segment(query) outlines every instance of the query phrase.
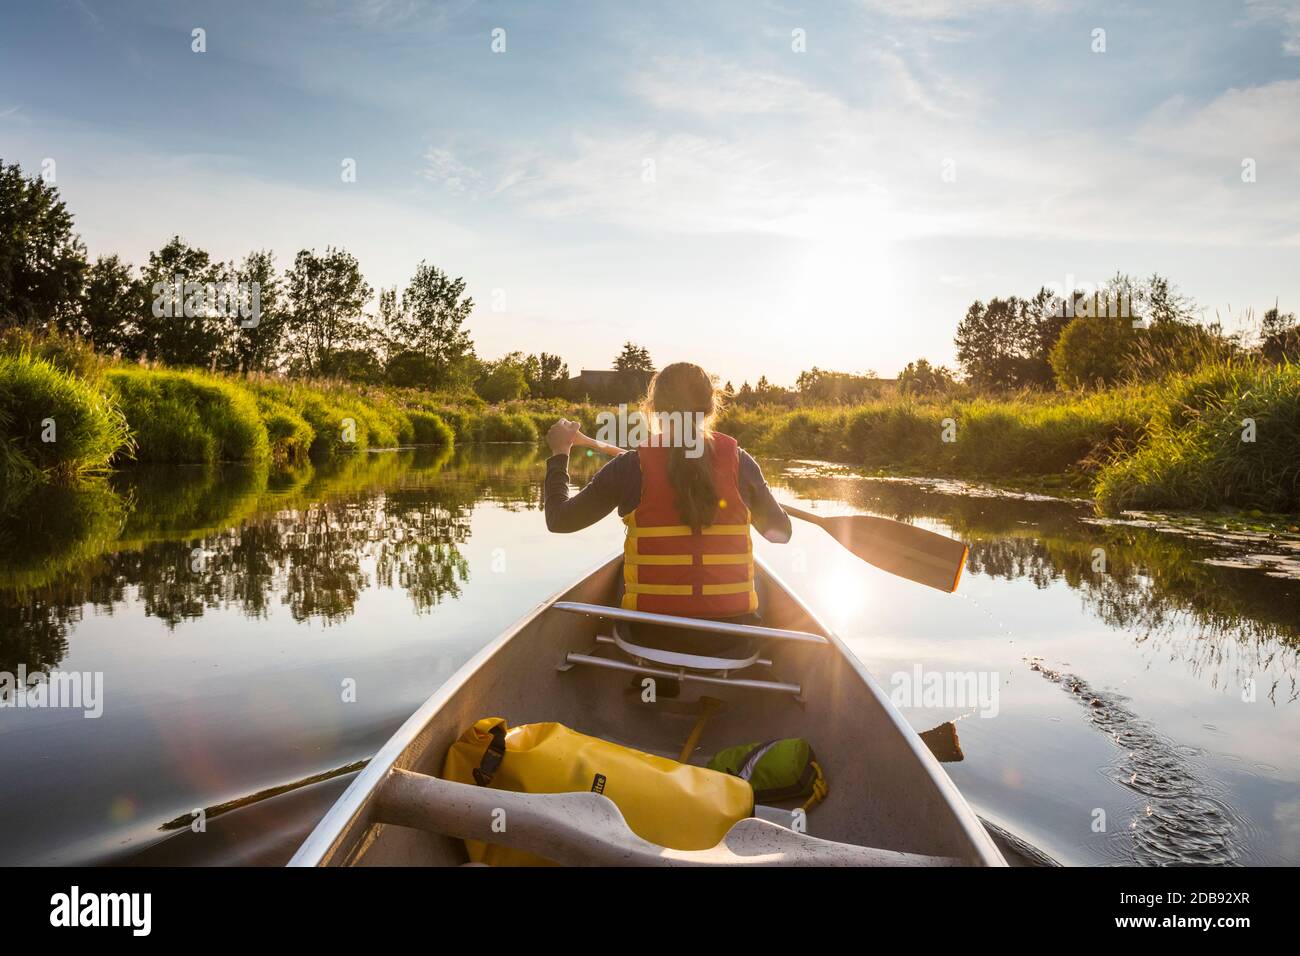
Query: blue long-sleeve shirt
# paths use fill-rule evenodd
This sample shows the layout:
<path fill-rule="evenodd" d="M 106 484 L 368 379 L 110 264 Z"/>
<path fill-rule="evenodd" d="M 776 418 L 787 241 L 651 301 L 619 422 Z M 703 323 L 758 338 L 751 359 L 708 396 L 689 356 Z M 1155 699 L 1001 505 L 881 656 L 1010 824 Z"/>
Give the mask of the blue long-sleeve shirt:
<path fill-rule="evenodd" d="M 638 453 L 633 449 L 608 461 L 576 496 L 570 496 L 567 455 L 557 454 L 548 459 L 544 491 L 544 504 L 547 527 L 551 532 L 568 533 L 583 529 L 597 522 L 616 509 L 620 517 L 630 514 L 640 503 L 642 478 Z M 791 536 L 790 520 L 772 494 L 757 462 L 741 449 L 739 456 L 738 483 L 742 499 L 750 512 L 752 526 L 770 542 L 785 543 Z"/>

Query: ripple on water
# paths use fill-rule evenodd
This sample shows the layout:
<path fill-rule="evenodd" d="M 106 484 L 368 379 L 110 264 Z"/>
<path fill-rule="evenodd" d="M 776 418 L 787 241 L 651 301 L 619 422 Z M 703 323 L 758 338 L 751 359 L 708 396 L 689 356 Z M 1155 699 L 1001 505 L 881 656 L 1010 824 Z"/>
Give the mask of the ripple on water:
<path fill-rule="evenodd" d="M 1080 677 L 1048 668 L 1035 660 L 1029 666 L 1060 686 L 1086 706 L 1089 721 L 1118 745 L 1119 756 L 1102 771 L 1108 779 L 1143 798 L 1143 803 L 1126 827 L 1132 843 L 1124 848 L 1125 862 L 1141 865 L 1224 865 L 1238 862 L 1240 840 L 1250 826 L 1198 772 L 1194 759 L 1204 751 L 1171 742 L 1126 707 L 1122 696 L 1092 688 Z"/>

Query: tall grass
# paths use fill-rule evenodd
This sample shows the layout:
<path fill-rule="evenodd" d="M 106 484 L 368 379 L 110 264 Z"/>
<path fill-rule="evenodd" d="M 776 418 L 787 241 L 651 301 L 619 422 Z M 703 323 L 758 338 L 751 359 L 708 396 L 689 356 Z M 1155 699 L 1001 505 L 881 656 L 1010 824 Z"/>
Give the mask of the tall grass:
<path fill-rule="evenodd" d="M 134 458 L 140 461 L 179 463 L 210 463 L 218 461 L 260 461 L 270 457 L 270 440 L 255 398 L 249 391 L 219 377 L 196 372 L 124 367 L 109 370 L 105 376 L 106 384 L 126 418 L 137 445 Z"/>
<path fill-rule="evenodd" d="M 1106 510 L 1150 507 L 1204 509 L 1225 505 L 1282 512 L 1300 512 L 1300 365 L 1258 366 L 1225 363 L 1206 368 L 1184 380 L 1175 380 L 1162 388 L 1160 411 L 1151 420 L 1146 441 L 1131 454 L 1111 460 L 1098 476 L 1095 495 Z"/>
<path fill-rule="evenodd" d="M 129 448 L 128 428 L 122 414 L 98 389 L 45 359 L 21 352 L 9 355 L 0 354 L 0 499 L 17 499 L 37 484 L 70 481 L 105 470 L 113 456 Z"/>
<path fill-rule="evenodd" d="M 1300 512 L 1300 367 L 1209 356 L 1196 372 L 1104 391 L 977 396 L 967 389 L 946 397 L 879 399 L 856 405 L 730 408 L 718 425 L 752 452 L 839 461 L 879 471 L 1059 485 L 1094 495 L 1102 508 L 1209 508 L 1226 506 Z M 287 380 L 264 375 L 236 376 L 113 364 L 78 343 L 10 333 L 0 339 L 0 505 L 46 483 L 65 483 L 127 461 L 183 463 L 272 462 L 285 467 L 349 456 L 361 450 L 420 444 L 449 448 L 458 441 L 534 443 L 557 418 L 572 418 L 594 435 L 601 407 L 548 399 L 489 405 L 474 397 L 319 380 Z"/>
<path fill-rule="evenodd" d="M 1082 476 L 1096 471 L 1113 446 L 1138 440 L 1146 421 L 1133 392 L 1057 398 L 981 399 L 953 401 L 875 401 L 861 405 L 782 410 L 743 409 L 725 412 L 718 426 L 752 450 L 783 456 L 841 461 L 878 469 L 898 469 L 959 476 L 993 478 L 1033 477 L 1047 475 Z"/>
<path fill-rule="evenodd" d="M 1225 359 L 1209 362 L 1193 374 L 1172 376 L 1159 383 L 1127 386 L 1107 391 L 930 401 L 878 401 L 861 405 L 786 409 L 768 408 L 727 410 L 718 426 L 753 451 L 788 457 L 820 458 L 884 470 L 978 479 L 1058 481 L 1093 495 L 1105 511 L 1133 508 L 1207 509 L 1225 506 L 1289 512 L 1300 511 L 1300 367 Z"/>

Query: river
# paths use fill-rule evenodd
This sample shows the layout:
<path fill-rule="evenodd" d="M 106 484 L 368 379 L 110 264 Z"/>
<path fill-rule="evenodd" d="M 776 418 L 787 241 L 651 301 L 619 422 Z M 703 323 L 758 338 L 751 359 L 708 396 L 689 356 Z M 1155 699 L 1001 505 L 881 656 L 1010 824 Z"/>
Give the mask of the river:
<path fill-rule="evenodd" d="M 530 444 L 372 452 L 333 465 L 282 471 L 246 466 L 137 468 L 86 490 L 48 492 L 0 520 L 0 673 L 55 668 L 102 681 L 99 717 L 77 708 L 15 707 L 20 691 L 0 700 L 0 864 L 106 863 L 283 864 L 356 770 L 442 681 L 513 620 L 621 546 L 622 525 L 613 515 L 580 535 L 549 535 L 539 509 L 544 456 Z M 1300 864 L 1300 535 L 1223 521 L 1140 514 L 1104 521 L 1083 503 L 940 481 L 876 479 L 826 464 L 764 460 L 764 470 L 780 498 L 829 513 L 871 513 L 909 520 L 970 542 L 970 563 L 956 596 L 924 589 L 862 565 L 814 526 L 798 526 L 789 545 L 755 544 L 760 554 L 845 640 L 889 693 L 918 671 L 983 675 L 997 694 L 975 706 L 925 698 L 901 709 L 918 731 L 955 719 L 965 759 L 944 766 L 981 817 L 1063 864 Z M 600 461 L 575 460 L 574 482 L 586 480 Z"/>

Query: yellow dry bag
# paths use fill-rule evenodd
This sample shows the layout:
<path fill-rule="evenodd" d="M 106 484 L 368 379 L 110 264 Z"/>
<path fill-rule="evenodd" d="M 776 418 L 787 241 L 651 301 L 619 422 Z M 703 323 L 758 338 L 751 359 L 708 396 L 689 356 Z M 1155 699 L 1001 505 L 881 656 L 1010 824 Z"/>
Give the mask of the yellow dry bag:
<path fill-rule="evenodd" d="M 558 723 L 535 723 L 508 729 L 503 718 L 484 718 L 465 731 L 448 751 L 443 770 L 444 779 L 525 793 L 553 793 L 591 791 L 602 793 L 616 803 L 631 829 L 646 841 L 672 849 L 699 850 L 714 847 L 736 822 L 752 814 L 754 801 L 751 785 L 738 777 L 638 751 L 578 733 Z M 548 865 L 548 861 L 528 852 L 467 840 L 466 845 L 471 861 L 499 865 Z"/>

